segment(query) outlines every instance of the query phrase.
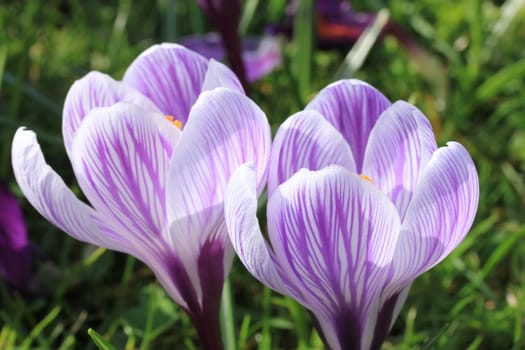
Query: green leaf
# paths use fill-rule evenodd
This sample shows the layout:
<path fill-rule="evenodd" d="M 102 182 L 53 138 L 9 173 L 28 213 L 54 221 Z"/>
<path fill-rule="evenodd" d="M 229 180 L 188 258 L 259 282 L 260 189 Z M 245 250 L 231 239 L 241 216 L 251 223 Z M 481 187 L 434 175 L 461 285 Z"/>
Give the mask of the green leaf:
<path fill-rule="evenodd" d="M 476 97 L 480 100 L 486 100 L 493 97 L 498 94 L 512 81 L 522 79 L 525 74 L 525 58 L 516 62 L 508 65 L 504 67 L 494 74 L 488 79 L 477 89 L 476 93 Z"/>
<path fill-rule="evenodd" d="M 235 323 L 233 312 L 233 305 L 232 300 L 231 287 L 229 278 L 226 278 L 224 285 L 220 309 L 220 323 L 223 342 L 224 348 L 230 350 L 236 350 Z"/>

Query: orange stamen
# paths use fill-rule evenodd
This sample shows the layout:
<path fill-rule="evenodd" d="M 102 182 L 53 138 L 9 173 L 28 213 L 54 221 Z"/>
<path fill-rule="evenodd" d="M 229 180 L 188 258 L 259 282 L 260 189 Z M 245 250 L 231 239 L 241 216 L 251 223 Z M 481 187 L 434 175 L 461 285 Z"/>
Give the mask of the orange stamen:
<path fill-rule="evenodd" d="M 373 183 L 372 179 L 368 176 L 363 174 L 358 175 L 364 180 L 369 182 L 372 183 Z"/>
<path fill-rule="evenodd" d="M 173 116 L 169 115 L 165 115 L 165 117 L 168 121 L 174 125 L 179 129 L 181 130 L 182 128 L 182 123 L 181 121 L 174 118 Z"/>

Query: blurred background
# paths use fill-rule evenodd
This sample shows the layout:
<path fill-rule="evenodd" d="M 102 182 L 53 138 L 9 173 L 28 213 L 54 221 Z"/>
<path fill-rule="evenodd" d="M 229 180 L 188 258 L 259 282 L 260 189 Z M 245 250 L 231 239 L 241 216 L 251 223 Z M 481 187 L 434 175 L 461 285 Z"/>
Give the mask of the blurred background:
<path fill-rule="evenodd" d="M 300 109 L 324 86 L 338 79 L 354 77 L 370 82 L 391 100 L 405 99 L 420 108 L 432 123 L 439 145 L 455 139 L 466 146 L 478 166 L 481 190 L 478 216 L 470 233 L 457 250 L 442 263 L 415 281 L 405 306 L 383 349 L 525 349 L 525 1 L 452 0 L 328 1 L 243 0 L 237 29 L 243 44 L 250 95 L 266 112 L 274 131 L 285 118 Z M 48 223 L 23 198 L 12 175 L 10 153 L 12 136 L 20 125 L 35 131 L 48 162 L 81 197 L 60 137 L 62 105 L 70 85 L 91 70 L 98 70 L 120 79 L 129 63 L 141 52 L 156 42 L 182 42 L 210 56 L 229 61 L 219 36 L 210 36 L 220 25 L 206 16 L 195 0 L 119 1 L 30 0 L 26 1 L 0 1 L 0 176 L 6 196 L 0 196 L 0 235 L 0 273 L 0 349 L 93 349 L 97 347 L 86 331 L 92 328 L 118 349 L 197 349 L 198 343 L 190 321 L 157 284 L 150 270 L 134 258 L 77 242 Z M 236 260 L 230 277 L 233 299 L 234 324 L 238 349 L 323 349 L 306 312 L 298 304 L 263 287 Z M 268 67 L 253 75 L 248 68 L 249 58 L 262 59 L 269 54 Z M 5 238 L 14 232 L 29 239 Z"/>

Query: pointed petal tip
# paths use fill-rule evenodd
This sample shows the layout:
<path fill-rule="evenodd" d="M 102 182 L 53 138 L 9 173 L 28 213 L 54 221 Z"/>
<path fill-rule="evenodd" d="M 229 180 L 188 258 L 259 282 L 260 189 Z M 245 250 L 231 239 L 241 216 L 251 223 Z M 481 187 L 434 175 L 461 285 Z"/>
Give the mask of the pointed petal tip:
<path fill-rule="evenodd" d="M 225 65 L 220 62 L 215 60 L 212 58 L 209 62 L 205 77 L 202 86 L 201 91 L 211 90 L 217 87 L 225 87 L 239 92 L 245 94 L 244 88 L 234 73 Z"/>

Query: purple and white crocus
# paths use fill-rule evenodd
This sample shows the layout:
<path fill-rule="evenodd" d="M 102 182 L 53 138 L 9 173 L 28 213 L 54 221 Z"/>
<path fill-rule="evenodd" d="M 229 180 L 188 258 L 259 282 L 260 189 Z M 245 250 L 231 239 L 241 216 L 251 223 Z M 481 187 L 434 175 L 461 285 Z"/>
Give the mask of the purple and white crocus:
<path fill-rule="evenodd" d="M 89 204 L 80 201 L 59 176 L 45 161 L 35 134 L 21 127 L 15 134 L 12 149 L 13 168 L 18 184 L 29 201 L 44 217 L 76 239 L 113 250 L 131 254 L 149 266 L 168 293 L 190 315 L 204 349 L 222 349 L 218 315 L 223 282 L 230 269 L 234 253 L 225 228 L 223 210 L 223 199 L 226 186 L 232 172 L 247 161 L 254 162 L 257 175 L 257 191 L 261 191 L 265 183 L 271 140 L 270 128 L 265 115 L 244 93 L 235 75 L 223 64 L 205 58 L 179 45 L 163 44 L 154 46 L 144 52 L 130 65 L 121 82 L 101 73 L 91 72 L 73 84 L 66 98 L 63 114 L 63 134 L 65 147 L 79 185 Z"/>
<path fill-rule="evenodd" d="M 475 165 L 465 148 L 456 141 L 438 149 L 429 120 L 415 107 L 402 101 L 391 104 L 376 88 L 357 80 L 343 80 L 330 85 L 320 92 L 305 109 L 286 120 L 276 134 L 270 157 L 267 212 L 269 244 L 263 238 L 256 218 L 257 198 L 257 172 L 251 164 L 241 166 L 231 178 L 225 198 L 226 222 L 233 245 L 242 262 L 257 279 L 278 292 L 293 297 L 310 310 L 326 345 L 331 350 L 354 349 L 379 349 L 398 315 L 414 279 L 440 262 L 462 241 L 472 224 L 478 205 L 479 185 Z"/>

